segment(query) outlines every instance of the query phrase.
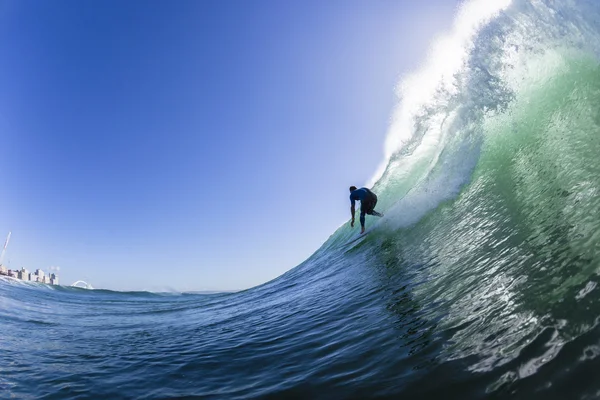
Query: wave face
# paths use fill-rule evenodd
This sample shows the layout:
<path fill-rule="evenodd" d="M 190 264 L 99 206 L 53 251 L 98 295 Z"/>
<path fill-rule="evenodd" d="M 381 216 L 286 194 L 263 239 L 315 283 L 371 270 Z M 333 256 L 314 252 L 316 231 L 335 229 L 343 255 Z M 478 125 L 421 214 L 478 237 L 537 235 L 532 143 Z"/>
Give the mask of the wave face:
<path fill-rule="evenodd" d="M 447 54 L 433 53 L 428 65 L 400 85 L 401 102 L 389 131 L 388 158 L 374 185 L 385 219 L 366 218 L 374 231 L 354 242 L 358 231 L 342 225 L 307 261 L 273 281 L 240 293 L 163 295 L 31 285 L 12 280 L 0 280 L 0 397 L 33 398 L 170 398 L 175 397 L 246 398 L 594 398 L 600 393 L 597 371 L 600 366 L 600 293 L 598 289 L 600 258 L 600 6 L 596 0 L 517 0 L 497 3 L 493 12 L 484 12 L 492 1 L 468 3 L 459 16 L 454 33 L 441 41 L 440 49 L 451 49 Z"/>

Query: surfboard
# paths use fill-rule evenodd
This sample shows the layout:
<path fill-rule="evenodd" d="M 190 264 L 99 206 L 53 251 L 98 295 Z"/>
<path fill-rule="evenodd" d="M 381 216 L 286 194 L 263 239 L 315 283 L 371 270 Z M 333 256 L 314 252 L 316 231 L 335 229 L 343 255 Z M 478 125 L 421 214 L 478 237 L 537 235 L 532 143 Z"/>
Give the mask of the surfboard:
<path fill-rule="evenodd" d="M 364 233 L 360 234 L 359 234 L 355 237 L 351 239 L 343 245 L 346 246 L 347 246 L 356 242 L 360 241 L 360 240 L 365 238 L 368 234 L 374 230 L 374 227 L 367 229 Z"/>
<path fill-rule="evenodd" d="M 356 237 L 352 238 L 344 244 L 341 246 L 348 246 L 352 244 L 356 243 L 363 239 L 370 233 L 377 229 L 381 224 L 386 222 L 386 220 L 382 219 L 380 219 L 372 225 L 361 234 L 358 234 Z M 383 216 L 383 214 L 380 215 Z"/>

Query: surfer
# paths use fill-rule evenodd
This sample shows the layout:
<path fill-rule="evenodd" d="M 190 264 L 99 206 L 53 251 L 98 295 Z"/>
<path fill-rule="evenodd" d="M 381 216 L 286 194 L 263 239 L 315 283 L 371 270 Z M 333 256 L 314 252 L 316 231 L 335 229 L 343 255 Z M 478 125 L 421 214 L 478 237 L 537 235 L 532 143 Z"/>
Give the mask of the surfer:
<path fill-rule="evenodd" d="M 354 185 L 349 188 L 350 192 L 351 208 L 352 221 L 351 219 L 351 227 L 354 227 L 355 217 L 355 201 L 361 201 L 361 212 L 360 216 L 361 230 L 362 235 L 365 231 L 365 214 L 374 215 L 374 216 L 383 217 L 383 214 L 376 211 L 374 209 L 377 203 L 377 196 L 372 191 L 366 188 L 357 189 Z"/>

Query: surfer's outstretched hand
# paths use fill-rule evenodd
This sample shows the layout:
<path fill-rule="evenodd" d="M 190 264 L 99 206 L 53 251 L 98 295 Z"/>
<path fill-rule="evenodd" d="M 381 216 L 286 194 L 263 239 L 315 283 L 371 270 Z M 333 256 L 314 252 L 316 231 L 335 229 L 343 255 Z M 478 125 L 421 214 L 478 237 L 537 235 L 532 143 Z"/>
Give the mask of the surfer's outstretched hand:
<path fill-rule="evenodd" d="M 354 227 L 354 219 L 352 219 L 351 222 L 351 227 Z"/>

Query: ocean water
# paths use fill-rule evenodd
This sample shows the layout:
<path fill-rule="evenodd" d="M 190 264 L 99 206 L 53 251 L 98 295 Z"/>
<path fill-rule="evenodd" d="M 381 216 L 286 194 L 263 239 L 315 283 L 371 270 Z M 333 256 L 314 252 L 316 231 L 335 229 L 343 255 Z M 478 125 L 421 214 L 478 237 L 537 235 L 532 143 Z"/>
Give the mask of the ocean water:
<path fill-rule="evenodd" d="M 441 38 L 420 70 L 404 78 L 398 89 L 401 99 L 389 129 L 387 157 L 373 183 L 385 219 L 366 218 L 373 230 L 360 240 L 347 224 L 339 228 L 307 261 L 274 280 L 243 292 L 218 294 L 183 294 L 129 293 L 38 285 L 0 278 L 0 398 L 84 399 L 209 398 L 237 399 L 262 398 L 354 399 L 373 398 L 459 398 L 587 399 L 600 397 L 600 119 L 600 3 L 595 0 L 486 0 L 466 3 L 457 17 L 454 31 Z"/>

